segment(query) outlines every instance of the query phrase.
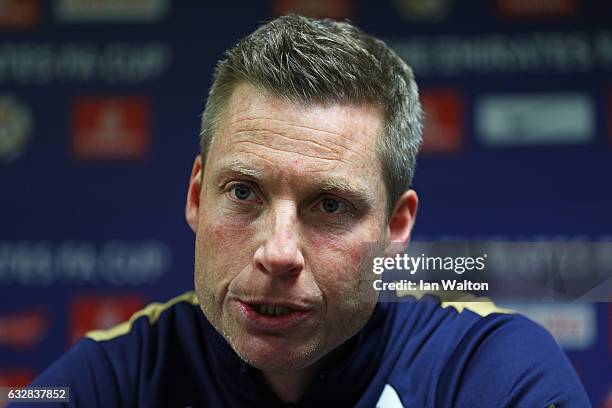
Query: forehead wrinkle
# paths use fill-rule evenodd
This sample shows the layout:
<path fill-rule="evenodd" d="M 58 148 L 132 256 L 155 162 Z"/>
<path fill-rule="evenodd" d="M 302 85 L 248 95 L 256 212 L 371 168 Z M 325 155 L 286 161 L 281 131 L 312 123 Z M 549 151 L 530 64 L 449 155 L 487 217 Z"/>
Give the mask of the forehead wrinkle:
<path fill-rule="evenodd" d="M 306 138 L 292 137 L 280 132 L 276 132 L 268 129 L 248 129 L 246 130 L 240 130 L 234 133 L 234 135 L 242 137 L 244 136 L 247 137 L 251 134 L 256 135 L 260 134 L 263 135 L 268 134 L 291 140 L 300 143 L 304 143 L 311 144 L 314 149 L 322 149 L 328 152 L 335 153 L 339 153 L 337 149 L 334 149 L 321 143 Z"/>
<path fill-rule="evenodd" d="M 345 135 L 341 132 L 337 132 L 318 128 L 311 126 L 294 124 L 281 119 L 264 117 L 259 118 L 249 118 L 241 119 L 242 122 L 248 122 L 261 121 L 282 123 L 284 125 L 296 129 L 303 129 L 330 136 L 325 140 L 330 140 L 335 144 L 346 149 L 354 144 L 358 144 L 366 148 L 368 147 L 367 144 Z M 341 140 L 345 143 L 340 143 Z"/>
<path fill-rule="evenodd" d="M 325 157 L 319 154 L 309 154 L 302 150 L 289 150 L 275 147 L 271 146 L 251 140 L 242 140 L 237 142 L 234 142 L 234 144 L 246 144 L 255 145 L 275 152 L 286 153 L 290 153 L 305 157 L 328 162 L 346 162 L 346 159 L 342 157 Z M 250 150 L 248 154 L 251 154 Z"/>
<path fill-rule="evenodd" d="M 304 134 L 293 137 L 283 133 L 264 128 L 261 129 L 248 127 L 248 129 L 227 129 L 224 138 L 231 151 L 241 144 L 257 146 L 281 153 L 285 152 L 292 153 L 302 156 L 327 161 L 333 161 L 346 163 L 354 160 L 358 157 L 360 161 L 367 163 L 371 161 L 370 153 L 374 149 L 368 149 L 367 145 L 356 142 L 352 145 L 346 145 L 337 142 L 343 138 L 350 140 L 349 138 L 334 133 L 335 138 L 326 137 L 326 140 L 321 142 L 308 137 L 302 137 L 310 135 Z M 355 145 L 361 145 L 362 149 L 355 148 Z M 329 141 L 329 145 L 324 144 Z"/>
<path fill-rule="evenodd" d="M 240 118 L 229 123 L 227 129 L 227 133 L 241 138 L 245 137 L 256 136 L 272 142 L 271 137 L 277 137 L 282 139 L 284 143 L 289 143 L 294 142 L 305 145 L 310 149 L 323 153 L 334 153 L 340 155 L 344 151 L 348 151 L 356 144 L 367 147 L 359 142 L 350 143 L 350 138 L 335 132 L 329 131 L 322 131 L 308 127 L 294 124 L 280 119 L 259 118 Z M 274 140 L 274 142 L 279 142 L 279 140 Z"/>
<path fill-rule="evenodd" d="M 306 129 L 317 132 L 321 132 L 331 136 L 332 142 L 336 145 L 347 149 L 357 144 L 361 146 L 366 149 L 369 148 L 368 144 L 360 141 L 356 138 L 352 138 L 346 135 L 341 132 L 335 132 L 322 130 L 311 127 L 310 126 L 287 123 L 288 126 L 299 129 Z M 345 142 L 344 144 L 340 143 L 341 140 Z M 376 140 L 379 135 L 376 135 Z M 329 141 L 329 138 L 325 139 Z"/>

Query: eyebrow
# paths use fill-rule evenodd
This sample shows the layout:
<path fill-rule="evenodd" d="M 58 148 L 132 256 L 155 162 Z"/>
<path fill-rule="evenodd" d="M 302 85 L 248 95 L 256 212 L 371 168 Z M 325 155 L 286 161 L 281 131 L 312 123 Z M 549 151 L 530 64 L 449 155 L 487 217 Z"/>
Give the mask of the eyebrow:
<path fill-rule="evenodd" d="M 221 166 L 221 167 L 218 171 L 218 175 L 224 175 L 229 173 L 238 174 L 245 176 L 256 178 L 262 178 L 265 174 L 261 171 L 253 168 L 240 161 L 233 161 Z"/>
<path fill-rule="evenodd" d="M 371 192 L 364 188 L 355 185 L 344 178 L 338 177 L 329 177 L 318 181 L 315 187 L 321 192 L 336 193 L 350 200 L 355 201 L 358 206 L 365 210 L 374 207 L 375 200 Z M 222 165 L 217 172 L 217 179 L 233 174 L 237 174 L 256 179 L 266 179 L 266 174 L 262 171 L 254 168 L 241 161 L 237 160 Z"/>
<path fill-rule="evenodd" d="M 363 207 L 367 209 L 371 208 L 374 204 L 374 197 L 372 197 L 371 193 L 365 189 L 355 186 L 344 179 L 340 178 L 326 178 L 319 183 L 320 190 L 327 192 L 336 192 L 347 198 L 358 202 Z"/>

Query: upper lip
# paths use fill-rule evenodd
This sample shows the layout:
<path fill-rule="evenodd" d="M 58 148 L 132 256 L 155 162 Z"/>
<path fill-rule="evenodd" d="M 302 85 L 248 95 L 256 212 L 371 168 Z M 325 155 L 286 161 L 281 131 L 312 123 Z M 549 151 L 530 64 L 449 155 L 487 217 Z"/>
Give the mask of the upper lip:
<path fill-rule="evenodd" d="M 265 300 L 251 299 L 239 299 L 240 302 L 250 305 L 263 305 L 275 307 L 284 307 L 289 308 L 296 311 L 305 311 L 312 310 L 313 306 L 287 301 L 278 301 L 266 299 Z"/>

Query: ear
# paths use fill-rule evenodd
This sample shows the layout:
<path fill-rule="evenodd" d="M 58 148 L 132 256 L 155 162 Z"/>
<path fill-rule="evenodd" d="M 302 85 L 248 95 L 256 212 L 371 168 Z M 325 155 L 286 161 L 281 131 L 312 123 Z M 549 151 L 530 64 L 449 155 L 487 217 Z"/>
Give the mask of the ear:
<path fill-rule="evenodd" d="M 196 232 L 198 223 L 200 202 L 200 196 L 202 180 L 202 162 L 201 155 L 198 155 L 195 159 L 192 170 L 189 183 L 185 213 L 186 220 L 192 231 Z"/>
<path fill-rule="evenodd" d="M 407 190 L 399 199 L 396 203 L 388 223 L 387 230 L 388 244 L 386 251 L 386 256 L 393 256 L 404 251 L 410 241 L 411 231 L 415 222 L 418 205 L 418 196 L 414 190 Z"/>

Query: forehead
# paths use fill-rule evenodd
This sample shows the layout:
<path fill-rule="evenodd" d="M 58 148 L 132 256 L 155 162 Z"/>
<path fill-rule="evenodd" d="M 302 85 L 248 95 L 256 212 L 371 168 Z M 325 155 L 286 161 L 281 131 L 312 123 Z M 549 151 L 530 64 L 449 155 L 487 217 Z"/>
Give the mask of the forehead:
<path fill-rule="evenodd" d="M 359 176 L 366 182 L 381 181 L 381 166 L 376 154 L 376 143 L 383 129 L 382 110 L 372 105 L 329 104 L 325 105 L 305 105 L 291 102 L 262 91 L 247 84 L 240 84 L 234 90 L 222 115 L 209 153 L 207 166 L 214 167 L 239 160 L 264 171 L 274 171 L 279 178 L 292 175 L 307 176 L 319 173 L 331 173 L 353 177 Z"/>

